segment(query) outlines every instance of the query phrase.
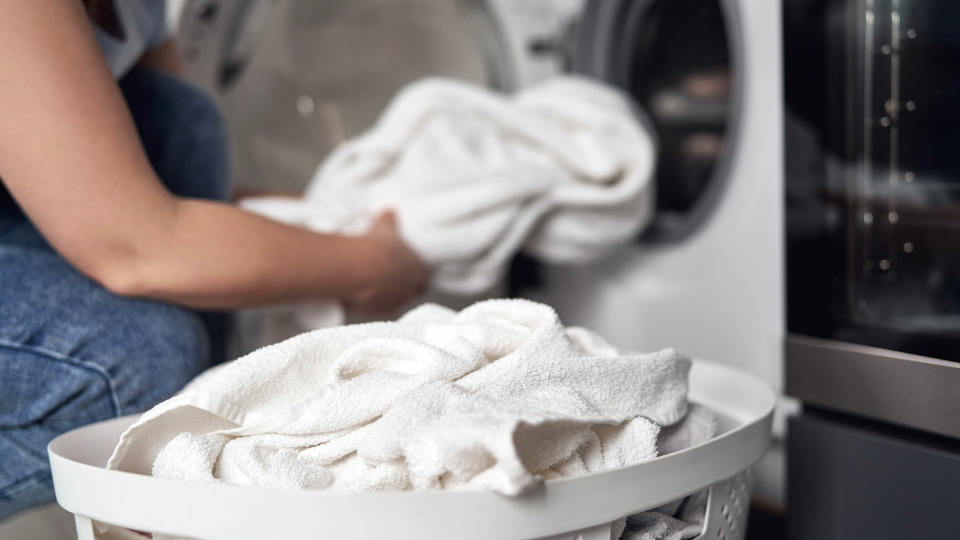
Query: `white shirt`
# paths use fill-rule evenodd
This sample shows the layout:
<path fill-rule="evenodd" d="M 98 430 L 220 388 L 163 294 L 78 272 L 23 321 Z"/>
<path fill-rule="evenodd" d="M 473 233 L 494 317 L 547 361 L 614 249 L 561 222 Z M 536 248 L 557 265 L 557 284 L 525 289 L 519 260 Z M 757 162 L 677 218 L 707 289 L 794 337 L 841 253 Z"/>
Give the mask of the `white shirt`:
<path fill-rule="evenodd" d="M 93 25 L 97 40 L 114 77 L 119 79 L 130 69 L 146 51 L 161 44 L 168 36 L 165 18 L 165 0 L 114 0 L 114 7 L 123 38 L 117 37 L 105 31 L 97 25 Z"/>

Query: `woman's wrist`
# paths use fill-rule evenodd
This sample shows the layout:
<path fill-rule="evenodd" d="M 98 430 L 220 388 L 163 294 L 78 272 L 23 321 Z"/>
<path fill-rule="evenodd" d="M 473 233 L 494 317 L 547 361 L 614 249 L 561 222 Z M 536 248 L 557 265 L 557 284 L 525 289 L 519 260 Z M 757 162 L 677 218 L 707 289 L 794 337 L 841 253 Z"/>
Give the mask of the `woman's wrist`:
<path fill-rule="evenodd" d="M 332 253 L 340 252 L 342 267 L 340 271 L 342 275 L 340 279 L 334 280 L 341 284 L 334 293 L 335 299 L 347 305 L 355 304 L 362 301 L 373 290 L 376 279 L 376 272 L 378 249 L 377 242 L 368 235 L 361 236 L 343 236 L 337 237 L 343 247 L 339 250 L 333 251 Z"/>

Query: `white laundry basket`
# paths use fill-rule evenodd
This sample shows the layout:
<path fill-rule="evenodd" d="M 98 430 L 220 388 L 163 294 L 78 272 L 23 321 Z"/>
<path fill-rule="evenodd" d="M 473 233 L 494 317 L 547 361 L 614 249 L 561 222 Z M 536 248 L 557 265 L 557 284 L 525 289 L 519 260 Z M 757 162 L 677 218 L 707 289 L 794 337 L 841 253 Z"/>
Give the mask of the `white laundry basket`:
<path fill-rule="evenodd" d="M 103 469 L 119 436 L 136 417 L 123 417 L 74 430 L 55 439 L 48 447 L 58 503 L 76 516 L 79 540 L 94 539 L 93 520 L 133 529 L 204 539 L 360 539 L 364 538 L 484 540 L 542 538 L 573 540 L 610 540 L 611 523 L 624 516 L 649 509 L 709 487 L 709 498 L 702 540 L 735 540 L 744 538 L 751 483 L 749 469 L 768 447 L 775 398 L 768 386 L 755 377 L 722 365 L 697 359 L 690 374 L 690 400 L 712 409 L 718 415 L 719 435 L 708 442 L 640 464 L 574 478 L 547 481 L 540 487 L 515 498 L 483 491 L 333 492 L 183 482 Z"/>

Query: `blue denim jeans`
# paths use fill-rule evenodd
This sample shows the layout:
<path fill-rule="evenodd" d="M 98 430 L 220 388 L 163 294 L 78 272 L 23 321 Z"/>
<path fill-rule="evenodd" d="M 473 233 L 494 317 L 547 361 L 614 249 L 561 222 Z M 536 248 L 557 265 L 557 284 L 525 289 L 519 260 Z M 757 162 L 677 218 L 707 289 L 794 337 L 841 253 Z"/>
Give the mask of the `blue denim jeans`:
<path fill-rule="evenodd" d="M 165 303 L 116 296 L 81 274 L 53 250 L 17 207 L 0 205 L 0 521 L 20 511 L 54 500 L 46 446 L 54 436 L 88 423 L 145 410 L 172 395 L 209 364 L 211 346 L 207 328 L 197 313 Z M 200 91 L 172 77 L 148 70 L 135 70 L 119 82 L 152 165 L 169 189 L 180 196 L 226 200 L 230 190 L 227 149 L 223 125 L 214 104 Z"/>

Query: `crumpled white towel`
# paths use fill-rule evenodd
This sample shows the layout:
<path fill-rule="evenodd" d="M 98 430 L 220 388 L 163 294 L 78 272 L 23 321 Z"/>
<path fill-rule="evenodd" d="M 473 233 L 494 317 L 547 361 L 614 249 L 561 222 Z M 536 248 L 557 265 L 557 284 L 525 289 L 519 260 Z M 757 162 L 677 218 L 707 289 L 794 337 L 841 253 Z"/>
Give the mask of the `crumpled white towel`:
<path fill-rule="evenodd" d="M 458 312 L 427 303 L 394 322 L 371 323 L 318 330 L 266 348 L 201 375 L 179 394 L 147 412 L 123 434 L 107 467 L 169 478 L 316 489 L 376 490 L 470 487 L 514 495 L 543 478 L 592 472 L 655 458 L 660 427 L 680 421 L 686 413 L 688 359 L 668 349 L 652 354 L 621 354 L 587 330 L 564 327 L 551 307 L 523 300 L 489 300 Z"/>
<path fill-rule="evenodd" d="M 371 131 L 342 145 L 326 159 L 307 188 L 304 199 L 259 198 L 242 201 L 243 207 L 271 218 L 325 232 L 362 234 L 380 211 L 389 207 L 397 212 L 402 236 L 432 268 L 432 285 L 438 292 L 470 295 L 486 291 L 500 281 L 512 256 L 519 250 L 551 263 L 581 263 L 593 260 L 635 237 L 652 216 L 655 152 L 653 136 L 639 120 L 640 114 L 625 93 L 588 79 L 562 75 L 508 97 L 477 86 L 451 80 L 427 79 L 410 85 L 397 94 Z M 288 318 L 288 335 L 342 322 L 342 314 L 334 303 L 300 310 L 294 315 L 271 315 Z"/>

